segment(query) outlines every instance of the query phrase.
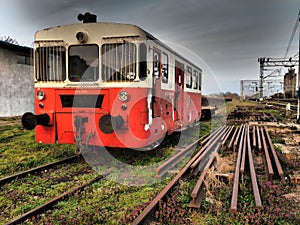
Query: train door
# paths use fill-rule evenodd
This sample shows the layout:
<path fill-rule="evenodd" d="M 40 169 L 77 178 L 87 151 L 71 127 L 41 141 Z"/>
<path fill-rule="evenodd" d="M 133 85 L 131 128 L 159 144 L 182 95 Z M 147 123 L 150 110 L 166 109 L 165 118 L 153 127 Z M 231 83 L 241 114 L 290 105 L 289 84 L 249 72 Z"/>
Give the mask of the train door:
<path fill-rule="evenodd" d="M 153 79 L 152 102 L 153 118 L 155 117 L 159 117 L 161 114 L 161 51 L 157 49 L 154 49 L 153 54 Z"/>
<path fill-rule="evenodd" d="M 184 64 L 181 63 L 177 61 L 175 61 L 175 87 L 174 106 L 174 119 L 175 121 L 182 120 L 183 116 L 183 100 L 184 96 L 183 92 L 184 84 Z"/>

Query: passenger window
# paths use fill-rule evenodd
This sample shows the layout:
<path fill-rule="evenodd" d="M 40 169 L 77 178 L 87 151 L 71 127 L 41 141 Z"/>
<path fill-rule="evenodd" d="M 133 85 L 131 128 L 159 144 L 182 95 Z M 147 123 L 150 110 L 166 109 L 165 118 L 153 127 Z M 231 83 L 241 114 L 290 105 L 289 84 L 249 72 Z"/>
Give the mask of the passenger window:
<path fill-rule="evenodd" d="M 145 44 L 143 42 L 141 45 L 140 43 L 139 50 L 139 76 L 140 80 L 144 80 L 147 76 L 147 48 Z"/>
<path fill-rule="evenodd" d="M 194 70 L 193 81 L 193 87 L 194 89 L 198 89 L 198 84 L 199 80 L 198 75 L 198 71 Z"/>
<path fill-rule="evenodd" d="M 168 55 L 165 53 L 163 53 L 162 56 L 162 82 L 164 83 L 168 83 Z"/>
<path fill-rule="evenodd" d="M 186 87 L 188 88 L 192 88 L 192 68 L 188 66 L 187 68 L 186 79 Z"/>
<path fill-rule="evenodd" d="M 203 89 L 202 88 L 202 72 L 199 72 L 199 90 Z"/>
<path fill-rule="evenodd" d="M 160 74 L 160 67 L 161 69 L 160 62 L 160 53 L 158 51 L 154 51 L 153 54 L 153 74 L 157 80 L 158 78 L 159 80 Z"/>

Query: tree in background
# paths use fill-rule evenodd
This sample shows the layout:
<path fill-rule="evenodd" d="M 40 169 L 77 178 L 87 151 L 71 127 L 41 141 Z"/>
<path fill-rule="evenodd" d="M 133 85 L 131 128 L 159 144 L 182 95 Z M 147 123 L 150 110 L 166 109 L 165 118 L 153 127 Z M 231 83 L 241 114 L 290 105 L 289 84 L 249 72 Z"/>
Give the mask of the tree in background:
<path fill-rule="evenodd" d="M 11 44 L 19 45 L 18 41 L 15 39 L 9 36 L 2 36 L 1 38 L 0 36 L 0 40 Z"/>

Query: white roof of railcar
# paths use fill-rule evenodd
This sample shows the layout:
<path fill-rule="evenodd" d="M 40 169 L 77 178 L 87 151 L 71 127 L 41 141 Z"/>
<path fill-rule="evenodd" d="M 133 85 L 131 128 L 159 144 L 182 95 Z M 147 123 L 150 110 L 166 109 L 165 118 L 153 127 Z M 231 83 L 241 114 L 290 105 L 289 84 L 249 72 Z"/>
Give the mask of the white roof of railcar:
<path fill-rule="evenodd" d="M 80 23 L 65 25 L 58 26 L 44 29 L 40 30 L 35 33 L 35 41 L 49 41 L 53 40 L 53 37 L 62 41 L 65 40 L 66 34 L 77 32 L 87 29 L 95 33 L 101 31 L 101 35 L 103 39 L 117 37 L 115 38 L 135 37 L 141 40 L 150 40 L 154 41 L 165 48 L 178 57 L 197 68 L 198 70 L 202 71 L 200 68 L 189 60 L 182 56 L 174 50 L 164 43 L 156 38 L 151 34 L 137 26 L 132 24 L 117 23 L 109 22 L 99 22 L 95 23 Z"/>

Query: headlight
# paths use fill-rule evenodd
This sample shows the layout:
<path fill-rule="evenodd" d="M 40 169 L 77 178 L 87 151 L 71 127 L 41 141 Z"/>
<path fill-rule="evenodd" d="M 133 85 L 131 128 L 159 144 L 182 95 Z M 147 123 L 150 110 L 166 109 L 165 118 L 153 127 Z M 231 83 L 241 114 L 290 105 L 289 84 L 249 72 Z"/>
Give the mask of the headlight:
<path fill-rule="evenodd" d="M 38 91 L 36 95 L 36 98 L 39 100 L 43 100 L 45 97 L 45 93 L 42 91 Z"/>
<path fill-rule="evenodd" d="M 125 102 L 129 101 L 130 97 L 128 93 L 126 91 L 122 91 L 119 93 L 119 97 L 120 101 Z"/>

